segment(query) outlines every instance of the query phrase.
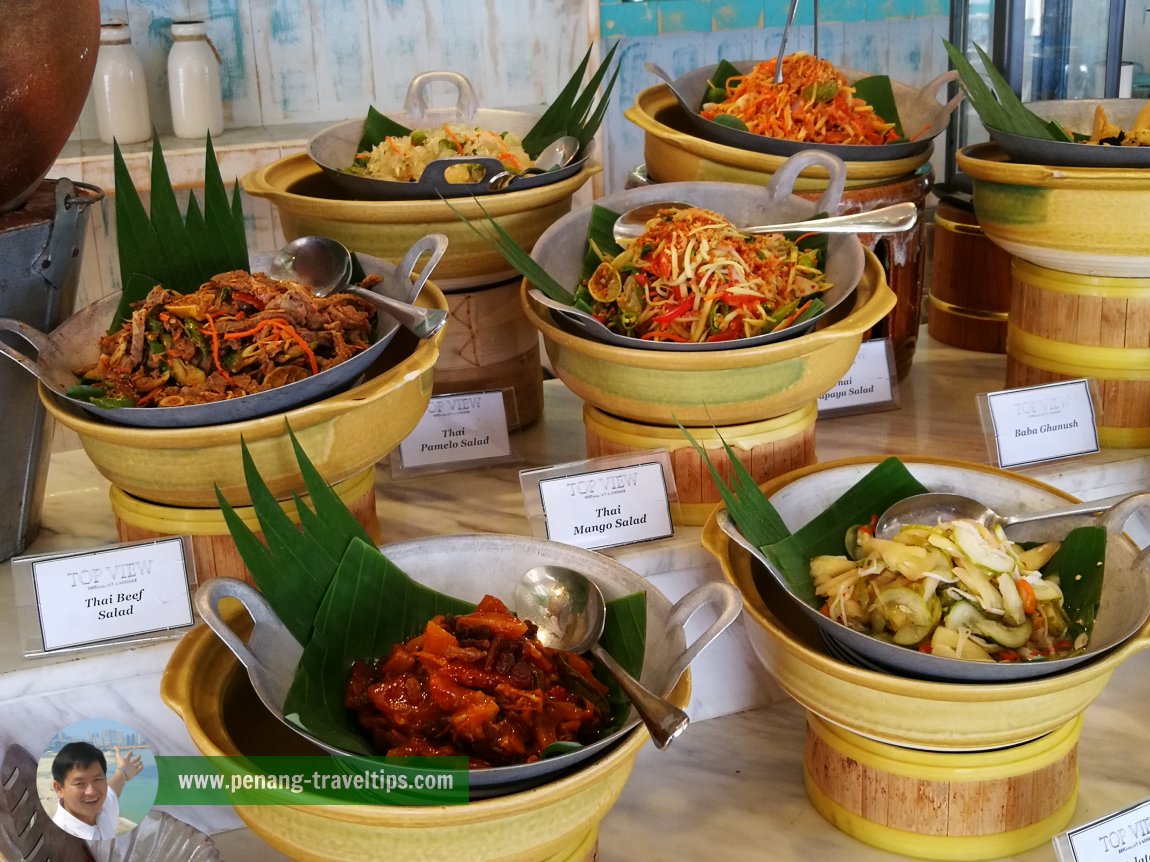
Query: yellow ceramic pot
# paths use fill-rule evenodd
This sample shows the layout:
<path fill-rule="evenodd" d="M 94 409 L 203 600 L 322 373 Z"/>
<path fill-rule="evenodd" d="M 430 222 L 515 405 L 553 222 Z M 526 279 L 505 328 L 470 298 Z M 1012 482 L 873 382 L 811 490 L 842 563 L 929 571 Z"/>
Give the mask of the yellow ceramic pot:
<path fill-rule="evenodd" d="M 594 858 L 599 824 L 622 791 L 639 750 L 649 737 L 641 726 L 607 754 L 567 776 L 531 790 L 451 807 L 282 805 L 240 806 L 236 812 L 256 834 L 276 849 L 298 860 L 360 862 L 371 859 L 450 859 L 457 862 L 580 862 Z M 273 754 L 288 755 L 318 752 L 269 715 L 257 699 L 238 660 L 207 626 L 200 626 L 187 634 L 176 648 L 161 683 L 161 697 L 181 716 L 196 747 L 205 755 Z M 684 675 L 670 698 L 683 707 L 689 699 L 689 675 Z"/>
<path fill-rule="evenodd" d="M 246 175 L 242 181 L 245 192 L 268 199 L 276 206 L 285 237 L 290 239 L 311 234 L 335 238 L 353 250 L 397 262 L 414 242 L 430 232 L 445 234 L 449 240 L 448 251 L 435 268 L 436 283 L 446 292 L 505 281 L 516 276 L 500 253 L 474 231 L 468 222 L 485 222 L 485 210 L 520 246 L 530 249 L 543 230 L 571 209 L 573 195 L 602 167 L 592 163 L 568 179 L 520 191 L 455 199 L 449 203 L 442 200 L 363 201 L 347 199 L 347 193 L 331 182 L 307 154 L 297 154 L 279 160 Z"/>
<path fill-rule="evenodd" d="M 706 140 L 692 133 L 690 125 L 674 95 L 666 85 L 658 85 L 639 92 L 632 106 L 624 112 L 626 117 L 645 132 L 644 156 L 647 173 L 654 182 L 694 181 L 698 180 L 746 183 L 763 186 L 785 161 L 786 157 L 750 151 Z M 902 159 L 892 160 L 847 162 L 847 188 L 873 185 L 909 175 L 931 158 L 933 144 L 922 152 Z M 827 183 L 827 170 L 816 166 L 807 169 L 794 185 L 795 191 L 806 191 L 824 188 Z"/>
<path fill-rule="evenodd" d="M 296 492 L 306 493 L 286 429 L 289 425 L 316 468 L 330 484 L 344 480 L 377 463 L 405 438 L 423 416 L 432 394 L 433 374 L 443 330 L 433 339 L 418 342 L 403 330 L 396 335 L 362 383 L 342 393 L 279 415 L 214 426 L 168 429 L 131 427 L 100 421 L 54 397 L 40 386 L 40 398 L 54 419 L 79 435 L 82 445 L 98 471 L 113 484 L 141 499 L 176 506 L 217 507 L 215 485 L 234 506 L 250 503 L 241 459 L 241 440 L 245 441 L 259 470 L 274 495 L 282 499 Z M 447 310 L 446 297 L 432 282 L 425 283 L 418 303 Z"/>
<path fill-rule="evenodd" d="M 741 590 L 749 623 L 746 628 L 756 653 L 788 693 L 812 712 L 855 733 L 897 745 L 944 751 L 973 751 L 1014 745 L 1056 730 L 1080 715 L 1103 689 L 1115 670 L 1125 659 L 1150 646 L 1150 624 L 1114 650 L 1071 671 L 1029 681 L 995 684 L 931 682 L 872 671 L 830 657 L 815 626 L 795 605 L 795 600 L 770 578 L 761 578 L 767 589 L 761 594 L 751 572 L 755 563 L 747 552 L 723 534 L 713 515 L 704 527 L 703 544 L 718 560 L 727 579 Z M 995 478 L 1009 494 L 1041 495 L 1051 505 L 1069 497 L 1035 480 L 990 467 L 942 459 L 902 458 L 907 465 L 940 465 Z M 874 457 L 831 461 L 798 470 L 761 485 L 768 498 L 798 479 L 846 466 L 877 463 Z M 838 496 L 829 489 L 825 498 L 806 498 L 809 505 L 820 512 Z"/>
<path fill-rule="evenodd" d="M 529 321 L 542 332 L 546 350 L 557 376 L 580 398 L 607 413 L 649 424 L 699 426 L 728 425 L 755 422 L 796 411 L 831 389 L 852 365 L 865 331 L 880 321 L 894 306 L 897 298 L 887 285 L 881 265 L 870 251 L 866 251 L 865 272 L 855 292 L 853 309 L 840 320 L 815 332 L 771 344 L 721 351 L 677 352 L 636 349 L 602 343 L 561 329 L 553 323 L 550 312 L 530 297 L 525 284 L 520 295 Z"/>
<path fill-rule="evenodd" d="M 983 233 L 1010 254 L 1050 269 L 1089 275 L 1125 277 L 1150 277 L 1150 171 L 1144 168 L 1088 168 L 1056 167 L 1012 162 L 996 143 L 986 143 L 965 147 L 956 154 L 958 167 L 973 179 L 975 211 Z"/>

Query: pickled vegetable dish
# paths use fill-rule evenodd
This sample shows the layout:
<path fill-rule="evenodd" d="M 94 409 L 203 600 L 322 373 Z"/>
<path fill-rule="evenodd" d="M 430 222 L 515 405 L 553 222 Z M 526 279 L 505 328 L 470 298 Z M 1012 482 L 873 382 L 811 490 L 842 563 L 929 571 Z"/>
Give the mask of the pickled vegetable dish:
<path fill-rule="evenodd" d="M 586 284 L 595 315 L 616 333 L 656 341 L 694 343 L 734 340 L 782 330 L 820 312 L 825 306 L 817 297 L 832 287 L 818 264 L 818 251 L 801 247 L 783 234 L 745 235 L 719 213 L 700 208 L 662 209 L 620 254 L 599 264 Z"/>
<path fill-rule="evenodd" d="M 305 286 L 239 270 L 217 275 L 193 293 L 179 294 L 157 285 L 143 301 L 133 304 L 130 318 L 116 330 L 100 338 L 97 363 L 79 372 L 82 384 L 67 393 L 105 408 L 140 407 L 172 407 L 221 401 L 275 388 L 319 373 L 350 358 L 370 346 L 375 318 L 373 305 L 347 292 L 317 299 Z M 365 285 L 379 277 L 369 276 Z"/>
<path fill-rule="evenodd" d="M 862 527 L 848 535 L 849 556 L 817 556 L 809 562 L 816 595 L 826 600 L 821 611 L 840 623 L 883 640 L 939 656 L 979 661 L 1022 662 L 1066 657 L 1086 648 L 1088 634 L 1073 635 L 1057 579 L 1044 577 L 1040 570 L 1057 551 L 1060 543 L 1052 542 L 1025 549 L 1007 540 L 1001 529 L 991 530 L 974 520 L 958 520 L 931 526 L 908 526 L 890 541 L 874 537 L 869 527 Z"/>
<path fill-rule="evenodd" d="M 830 62 L 806 54 L 793 54 L 783 58 L 783 81 L 776 84 L 774 78 L 776 59 L 771 59 L 757 64 L 748 74 L 727 78 L 724 98 L 704 103 L 700 115 L 706 119 L 744 129 L 755 134 L 786 140 L 835 145 L 881 145 L 899 141 L 901 136 L 894 122 L 877 115 L 873 107 L 857 95 L 845 76 Z"/>
<path fill-rule="evenodd" d="M 509 132 L 497 132 L 459 124 L 445 124 L 438 128 L 412 131 L 408 136 L 386 136 L 381 143 L 356 155 L 352 165 L 347 169 L 349 173 L 383 180 L 405 182 L 418 181 L 429 164 L 437 159 L 464 156 L 480 156 L 498 159 L 508 171 L 521 171 L 534 164 L 517 135 Z M 451 165 L 443 172 L 444 179 L 450 183 L 478 182 L 484 178 L 482 166 L 464 163 Z"/>
<path fill-rule="evenodd" d="M 355 662 L 346 690 L 345 705 L 353 711 L 379 753 L 392 756 L 466 755 L 472 768 L 521 764 L 538 760 L 550 745 L 560 742 L 590 743 L 612 722 L 606 687 L 593 676 L 591 663 L 574 653 L 548 648 L 537 642 L 535 624 L 517 619 L 498 598 L 486 595 L 472 614 L 434 616 L 420 634 L 398 645 L 375 663 Z"/>

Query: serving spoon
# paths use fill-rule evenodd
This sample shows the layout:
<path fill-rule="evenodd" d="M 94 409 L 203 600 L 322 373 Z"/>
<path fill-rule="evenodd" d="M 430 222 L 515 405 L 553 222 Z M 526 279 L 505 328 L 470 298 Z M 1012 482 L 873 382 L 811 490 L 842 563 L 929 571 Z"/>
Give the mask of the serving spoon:
<path fill-rule="evenodd" d="M 1132 496 L 1124 495 L 1036 512 L 1008 515 L 1001 515 L 982 503 L 966 496 L 948 493 L 925 493 L 908 497 L 887 508 L 877 520 L 874 535 L 879 538 L 890 539 L 906 526 L 923 525 L 933 526 L 941 522 L 963 519 L 976 520 L 992 530 L 1000 526 L 1005 529 L 1010 526 L 1075 515 L 1092 515 L 1101 513 Z"/>
<path fill-rule="evenodd" d="M 739 231 L 746 234 L 756 234 L 807 231 L 815 233 L 862 233 L 885 234 L 905 231 L 916 225 L 918 214 L 917 206 L 912 202 L 907 201 L 864 212 L 798 221 L 740 227 Z M 618 245 L 635 239 L 645 232 L 647 222 L 658 214 L 660 210 L 690 208 L 694 205 L 674 201 L 650 203 L 635 207 L 621 214 L 613 226 L 613 237 Z"/>
<path fill-rule="evenodd" d="M 502 191 L 514 180 L 520 177 L 542 174 L 569 164 L 579 151 L 580 145 L 578 138 L 568 135 L 557 139 L 545 147 L 531 166 L 521 171 L 503 171 L 498 173 L 489 180 L 488 187 L 494 191 Z"/>
<path fill-rule="evenodd" d="M 370 302 L 422 340 L 437 334 L 449 317 L 445 310 L 416 306 L 350 283 L 352 268 L 351 254 L 343 244 L 327 237 L 305 236 L 291 241 L 275 255 L 269 267 L 269 274 L 274 278 L 293 281 L 308 287 L 316 297 L 326 297 L 337 291 L 351 293 Z M 426 250 L 433 255 L 420 274 L 417 284 L 420 288 L 446 249 L 447 238 L 439 234 L 432 234 L 421 239 L 409 249 L 408 255 L 415 255 L 412 264 Z M 401 262 L 400 271 L 410 271 L 410 266 L 405 270 Z"/>
<path fill-rule="evenodd" d="M 548 647 L 579 653 L 589 650 L 614 678 L 632 703 L 648 730 L 657 748 L 663 749 L 689 725 L 689 717 L 683 710 L 649 690 L 627 672 L 598 643 L 605 625 L 605 600 L 597 585 L 587 577 L 573 570 L 553 565 L 543 565 L 531 569 L 523 575 L 516 587 L 514 597 L 516 611 L 521 618 L 536 623 L 538 641 Z"/>
<path fill-rule="evenodd" d="M 604 323 L 592 314 L 572 305 L 553 299 L 537 289 L 532 289 L 530 293 L 532 298 L 547 307 L 580 319 L 605 335 L 610 336 L 612 340 L 624 337 L 613 331 Z"/>

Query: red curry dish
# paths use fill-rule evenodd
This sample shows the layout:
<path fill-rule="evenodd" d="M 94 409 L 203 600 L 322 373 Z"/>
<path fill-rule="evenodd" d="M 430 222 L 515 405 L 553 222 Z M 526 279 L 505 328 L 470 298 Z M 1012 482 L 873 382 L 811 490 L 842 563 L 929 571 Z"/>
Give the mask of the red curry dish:
<path fill-rule="evenodd" d="M 376 751 L 392 756 L 447 755 L 468 756 L 472 768 L 521 764 L 538 760 L 549 745 L 561 741 L 590 743 L 611 720 L 606 687 L 593 676 L 591 664 L 575 653 L 548 648 L 537 642 L 535 625 L 516 618 L 498 598 L 485 596 L 474 612 L 464 615 L 439 615 L 428 622 L 422 633 L 392 648 L 389 654 L 373 664 L 356 661 L 345 694 L 345 704 L 356 713 L 360 724 L 369 734 Z"/>
<path fill-rule="evenodd" d="M 82 382 L 95 391 L 85 393 L 95 405 L 106 407 L 171 407 L 220 401 L 278 387 L 319 373 L 370 347 L 376 312 L 370 303 L 346 292 L 323 298 L 315 297 L 304 285 L 238 270 L 217 275 L 193 293 L 179 294 L 157 285 L 144 300 L 133 305 L 131 316 L 116 330 L 100 338 L 98 362 L 81 373 Z"/>

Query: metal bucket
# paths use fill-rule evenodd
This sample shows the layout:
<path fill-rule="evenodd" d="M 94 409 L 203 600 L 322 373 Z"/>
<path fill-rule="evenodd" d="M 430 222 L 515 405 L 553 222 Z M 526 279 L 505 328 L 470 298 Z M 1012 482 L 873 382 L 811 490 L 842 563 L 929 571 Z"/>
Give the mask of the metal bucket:
<path fill-rule="evenodd" d="M 22 208 L 0 216 L 0 316 L 13 317 L 47 332 L 69 315 L 74 307 L 88 206 L 103 199 L 102 189 L 62 179 L 43 181 Z M 0 361 L 0 400 L 9 418 L 0 430 L 0 450 L 9 453 L 7 469 L 0 471 L 0 561 L 21 553 L 37 531 L 50 450 L 51 424 L 40 402 L 35 378 L 12 362 Z"/>

